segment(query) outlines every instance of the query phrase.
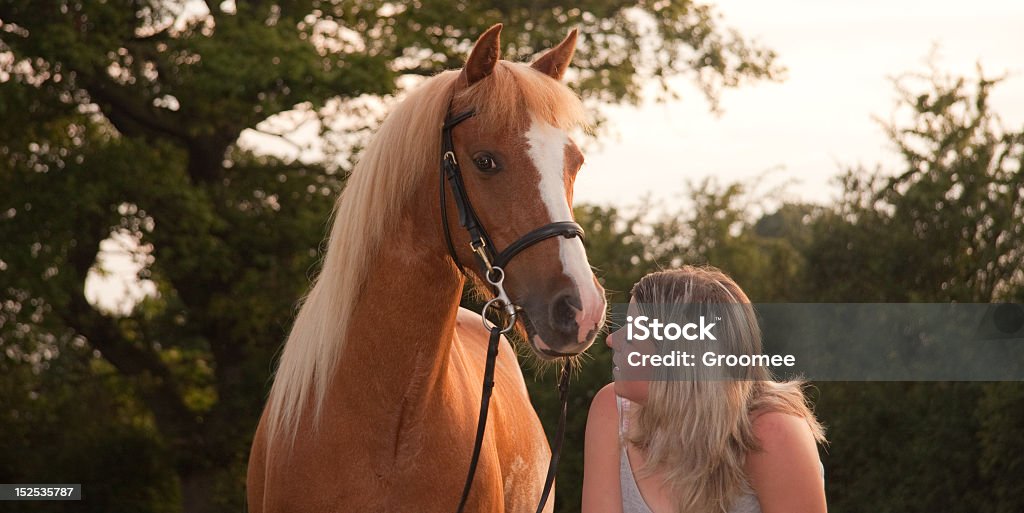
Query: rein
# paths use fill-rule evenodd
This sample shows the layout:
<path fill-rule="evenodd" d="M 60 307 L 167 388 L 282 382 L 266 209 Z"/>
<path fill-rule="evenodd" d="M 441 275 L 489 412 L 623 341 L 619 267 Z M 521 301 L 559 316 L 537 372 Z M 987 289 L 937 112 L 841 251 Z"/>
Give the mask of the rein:
<path fill-rule="evenodd" d="M 495 296 L 482 307 L 481 315 L 483 324 L 490 332 L 482 387 L 481 402 L 473 451 L 464 488 L 457 511 L 462 513 L 468 500 L 480 456 L 494 383 L 494 374 L 500 336 L 514 329 L 519 309 L 511 300 L 504 289 L 504 268 L 514 256 L 533 245 L 554 237 L 583 238 L 585 232 L 577 223 L 570 221 L 553 222 L 532 230 L 498 253 L 473 208 L 466 191 L 460 167 L 456 159 L 452 131 L 461 122 L 473 116 L 475 112 L 470 110 L 453 116 L 449 114 L 442 126 L 440 202 L 443 229 L 449 253 L 461 272 L 466 273 L 456 254 L 448 223 L 445 182 L 451 191 L 456 204 L 460 225 L 468 232 L 471 248 L 481 269 Z M 567 411 L 569 376 L 569 366 L 563 362 L 558 382 L 560 413 L 556 436 L 541 497 L 536 512 L 542 513 L 554 482 L 564 436 Z M 507 316 L 503 326 L 490 322 L 486 317 L 491 308 L 503 310 Z"/>

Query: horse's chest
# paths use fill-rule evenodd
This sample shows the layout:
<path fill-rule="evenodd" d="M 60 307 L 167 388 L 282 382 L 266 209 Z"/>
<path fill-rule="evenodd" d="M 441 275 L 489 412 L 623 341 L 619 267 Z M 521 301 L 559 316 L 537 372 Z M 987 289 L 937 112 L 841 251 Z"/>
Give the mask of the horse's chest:
<path fill-rule="evenodd" d="M 534 511 L 541 492 L 550 454 L 544 433 L 528 400 L 520 396 L 521 385 L 500 382 L 496 384 L 484 440 L 466 511 L 503 511 L 514 513 Z M 479 403 L 458 404 L 442 399 L 426 411 L 432 412 L 415 422 L 409 422 L 399 437 L 400 441 L 396 453 L 394 482 L 404 484 L 392 488 L 394 504 L 421 503 L 424 511 L 453 511 L 461 494 L 469 466 L 476 429 Z M 423 504 L 424 496 L 433 498 Z"/>

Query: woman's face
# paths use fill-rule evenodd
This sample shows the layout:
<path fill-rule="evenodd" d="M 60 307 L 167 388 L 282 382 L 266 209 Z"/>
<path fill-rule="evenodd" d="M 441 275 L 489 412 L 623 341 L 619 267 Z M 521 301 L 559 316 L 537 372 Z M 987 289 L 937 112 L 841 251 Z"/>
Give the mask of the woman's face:
<path fill-rule="evenodd" d="M 647 402 L 650 380 L 648 376 L 649 369 L 630 367 L 628 361 L 630 353 L 637 352 L 641 354 L 656 354 L 656 346 L 650 341 L 627 341 L 627 330 L 623 327 L 607 335 L 605 342 L 613 351 L 613 366 L 614 388 L 616 395 L 637 403 Z M 628 315 L 636 315 L 637 311 L 635 301 L 631 300 Z"/>

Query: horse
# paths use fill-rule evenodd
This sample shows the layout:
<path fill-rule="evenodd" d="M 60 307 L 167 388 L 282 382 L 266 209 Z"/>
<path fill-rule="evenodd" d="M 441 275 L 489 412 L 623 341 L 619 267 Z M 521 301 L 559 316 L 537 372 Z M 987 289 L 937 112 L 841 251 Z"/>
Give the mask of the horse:
<path fill-rule="evenodd" d="M 473 115 L 450 130 L 454 158 L 463 163 L 464 190 L 495 247 L 506 247 L 537 226 L 572 221 L 572 190 L 584 157 L 568 133 L 586 122 L 580 99 L 561 81 L 575 51 L 577 31 L 530 64 L 500 60 L 500 23 L 481 34 L 462 69 L 446 71 L 425 80 L 391 111 L 363 151 L 336 205 L 322 268 L 301 305 L 278 362 L 269 396 L 255 433 L 248 464 L 246 497 L 250 513 L 295 512 L 454 512 L 466 478 L 482 392 L 480 386 L 489 334 L 479 315 L 459 307 L 465 282 L 483 282 L 473 249 L 462 241 L 454 195 L 437 176 L 441 155 L 441 126 L 454 114 L 471 111 Z M 605 319 L 605 294 L 590 267 L 581 238 L 551 237 L 523 250 L 503 268 L 508 298 L 521 309 L 519 331 L 534 355 L 543 361 L 580 354 L 591 345 Z M 489 421 L 466 511 L 533 512 L 540 497 L 550 454 L 547 439 L 528 395 L 515 351 L 505 337 L 500 338 Z"/>

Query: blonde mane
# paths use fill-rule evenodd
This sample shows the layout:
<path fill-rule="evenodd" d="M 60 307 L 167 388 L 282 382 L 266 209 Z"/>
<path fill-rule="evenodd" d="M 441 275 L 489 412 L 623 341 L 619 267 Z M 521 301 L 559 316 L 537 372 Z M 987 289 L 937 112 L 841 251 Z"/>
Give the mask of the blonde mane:
<path fill-rule="evenodd" d="M 293 443 L 300 415 L 307 406 L 313 406 L 314 426 L 318 425 L 327 391 L 340 359 L 357 294 L 365 279 L 370 259 L 377 250 L 381 235 L 389 229 L 388 223 L 399 217 L 399 211 L 424 179 L 436 178 L 439 164 L 440 128 L 459 75 L 459 71 L 448 71 L 426 80 L 392 111 L 364 150 L 336 204 L 328 245 L 321 270 L 299 311 L 280 358 L 267 405 L 267 438 L 272 441 L 285 436 Z M 492 74 L 458 93 L 453 99 L 453 111 L 475 108 L 477 120 L 485 125 L 510 125 L 517 117 L 509 114 L 525 108 L 533 116 L 565 130 L 585 125 L 585 115 L 578 97 L 561 83 L 523 64 L 499 61 Z"/>

